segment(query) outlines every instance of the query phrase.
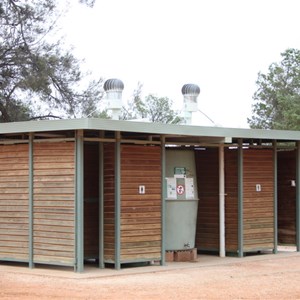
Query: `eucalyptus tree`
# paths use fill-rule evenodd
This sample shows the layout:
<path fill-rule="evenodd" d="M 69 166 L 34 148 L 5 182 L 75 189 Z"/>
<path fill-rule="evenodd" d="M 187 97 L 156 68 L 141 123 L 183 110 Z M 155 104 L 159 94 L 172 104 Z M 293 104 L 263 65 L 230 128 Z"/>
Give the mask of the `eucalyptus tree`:
<path fill-rule="evenodd" d="M 173 101 L 167 97 L 159 97 L 155 95 L 151 94 L 148 95 L 143 99 L 141 95 L 142 93 L 142 84 L 139 82 L 137 87 L 133 93 L 132 99 L 129 101 L 127 106 L 123 107 L 122 115 L 122 119 L 130 120 L 131 119 L 137 119 L 146 120 L 150 122 L 160 123 L 179 124 L 184 120 L 179 116 L 179 112 L 172 109 Z"/>
<path fill-rule="evenodd" d="M 80 66 L 81 62 L 74 56 L 70 50 L 66 50 L 61 39 L 57 39 L 55 35 L 57 28 L 57 21 L 60 16 L 58 9 L 58 0 L 1 0 L 0 5 L 0 122 L 5 122 L 43 118 L 74 118 L 92 114 L 97 112 L 97 102 L 101 100 L 103 92 L 102 87 L 103 79 L 86 82 L 86 74 L 82 73 Z M 87 0 L 79 0 L 91 7 L 95 1 Z"/>
<path fill-rule="evenodd" d="M 272 63 L 269 67 L 267 74 L 260 73 L 258 74 L 257 85 L 257 90 L 253 96 L 254 102 L 252 109 L 252 116 L 248 120 L 248 122 L 252 128 L 275 129 L 281 129 L 300 130 L 300 50 L 296 49 L 287 49 L 285 52 L 281 53 L 282 60 L 278 63 Z"/>

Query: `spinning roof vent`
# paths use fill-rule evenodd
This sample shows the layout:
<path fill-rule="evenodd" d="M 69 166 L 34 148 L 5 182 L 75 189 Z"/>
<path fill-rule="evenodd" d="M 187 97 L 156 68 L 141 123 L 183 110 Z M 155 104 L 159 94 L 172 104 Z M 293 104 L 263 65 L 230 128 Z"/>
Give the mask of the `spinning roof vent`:
<path fill-rule="evenodd" d="M 198 85 L 194 84 L 184 84 L 181 90 L 183 97 L 184 106 L 183 107 L 183 115 L 185 122 L 185 124 L 191 124 L 192 117 L 192 113 L 198 111 L 198 106 L 197 99 L 200 93 L 200 88 Z"/>
<path fill-rule="evenodd" d="M 105 81 L 104 85 L 104 89 L 106 93 L 106 98 L 105 98 L 107 106 L 107 109 L 112 111 L 112 119 L 117 120 L 119 119 L 120 114 L 122 106 L 122 94 L 124 87 L 124 85 L 122 81 L 118 79 L 109 79 Z"/>

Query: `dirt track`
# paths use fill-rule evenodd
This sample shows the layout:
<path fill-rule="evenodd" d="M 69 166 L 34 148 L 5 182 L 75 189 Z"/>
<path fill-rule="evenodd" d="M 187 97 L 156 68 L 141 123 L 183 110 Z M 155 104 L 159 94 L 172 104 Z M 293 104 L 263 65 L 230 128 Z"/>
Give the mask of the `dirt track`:
<path fill-rule="evenodd" d="M 199 263 L 191 263 L 182 268 L 175 267 L 171 268 L 157 267 L 149 272 L 151 267 L 140 268 L 136 271 L 125 272 L 112 270 L 107 276 L 98 276 L 100 270 L 90 276 L 75 274 L 70 270 L 66 271 L 56 270 L 49 272 L 45 268 L 37 273 L 24 267 L 14 267 L 4 264 L 0 264 L 0 299 L 300 299 L 300 253 L 293 253 L 285 255 L 266 255 L 251 259 L 243 258 L 229 263 L 204 266 Z"/>

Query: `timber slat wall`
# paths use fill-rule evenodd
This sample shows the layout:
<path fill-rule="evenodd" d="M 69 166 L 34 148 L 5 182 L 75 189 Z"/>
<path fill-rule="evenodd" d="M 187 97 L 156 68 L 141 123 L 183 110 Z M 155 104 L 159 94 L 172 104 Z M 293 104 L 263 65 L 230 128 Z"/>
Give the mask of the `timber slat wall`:
<path fill-rule="evenodd" d="M 85 258 L 99 258 L 99 148 L 98 144 L 90 144 L 86 143 L 84 146 L 84 252 Z"/>
<path fill-rule="evenodd" d="M 121 263 L 148 260 L 161 259 L 161 154 L 160 147 L 144 146 L 121 145 L 121 230 L 120 234 L 121 238 L 121 255 L 120 259 Z M 104 255 L 106 262 L 114 262 L 114 231 L 114 164 L 114 149 L 113 145 L 106 145 L 104 153 Z M 139 185 L 145 185 L 145 194 L 139 194 Z"/>
<path fill-rule="evenodd" d="M 291 180 L 296 180 L 296 151 L 279 151 L 278 154 L 278 242 L 282 244 L 289 244 L 296 245 L 296 187 L 291 185 Z"/>
<path fill-rule="evenodd" d="M 75 144 L 70 142 L 68 143 L 34 143 L 34 209 L 33 207 L 34 215 L 33 221 L 34 237 L 33 243 L 34 251 L 34 262 L 45 263 L 50 263 L 68 265 L 74 265 L 75 251 L 75 181 Z"/>
<path fill-rule="evenodd" d="M 218 152 L 218 148 L 208 148 L 205 150 L 195 151 L 195 156 L 197 175 L 198 193 L 199 197 L 197 221 L 196 240 L 195 246 L 198 250 L 219 251 L 219 173 Z"/>
<path fill-rule="evenodd" d="M 236 252 L 238 248 L 238 156 L 237 150 L 233 149 L 225 149 L 225 211 L 225 246 L 227 252 Z"/>
<path fill-rule="evenodd" d="M 248 149 L 244 151 L 244 188 L 243 206 L 244 210 L 243 218 L 244 220 L 244 251 L 250 251 L 268 249 L 274 248 L 274 174 L 273 151 L 272 149 Z M 261 184 L 261 192 L 256 191 L 256 185 Z"/>
<path fill-rule="evenodd" d="M 160 147 L 148 146 L 140 146 L 122 145 L 121 152 L 121 247 L 121 261 L 152 260 L 161 258 L 161 152 Z M 139 185 L 145 185 L 145 194 L 139 194 Z"/>
<path fill-rule="evenodd" d="M 28 160 L 29 154 L 29 149 L 28 144 L 20 144 L 16 145 L 1 145 L 0 148 L 0 260 L 3 259 L 19 261 L 29 261 L 29 237 L 28 233 L 29 215 L 28 216 L 29 198 L 28 188 L 29 170 Z"/>
<path fill-rule="evenodd" d="M 115 176 L 115 172 L 114 168 L 115 166 L 114 162 L 115 158 L 115 151 L 114 144 L 104 144 L 104 205 L 104 258 L 105 262 L 113 262 L 115 259 L 114 254 L 115 256 L 115 251 L 114 246 L 115 240 L 114 236 L 115 236 L 114 222 L 115 216 L 114 217 L 115 209 L 115 194 L 114 190 L 115 184 L 114 185 Z"/>
<path fill-rule="evenodd" d="M 243 152 L 243 251 L 248 252 L 274 248 L 274 175 L 273 150 L 269 149 L 244 149 Z M 237 150 L 231 150 L 227 149 L 225 153 L 225 171 L 226 199 L 225 203 L 226 207 L 225 213 L 226 227 L 225 233 L 226 237 L 226 251 L 235 252 L 238 250 L 238 173 L 237 169 L 238 163 L 238 155 Z M 256 184 L 260 184 L 261 188 L 260 192 L 256 191 Z"/>

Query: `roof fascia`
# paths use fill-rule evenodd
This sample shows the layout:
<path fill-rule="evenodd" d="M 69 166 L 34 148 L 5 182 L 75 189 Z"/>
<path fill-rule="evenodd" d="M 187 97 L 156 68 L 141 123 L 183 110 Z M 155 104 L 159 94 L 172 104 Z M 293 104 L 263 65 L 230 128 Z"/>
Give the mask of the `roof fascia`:
<path fill-rule="evenodd" d="M 190 125 L 181 125 L 154 123 L 117 120 L 100 119 L 90 118 L 92 119 L 85 118 L 81 119 L 51 120 L 3 123 L 0 124 L 0 134 L 17 133 L 42 132 L 49 131 L 80 130 L 104 130 L 129 132 L 157 134 L 184 136 L 213 137 L 236 138 L 255 139 L 282 140 L 291 140 L 300 141 L 300 131 L 272 130 L 235 128 L 215 127 L 210 127 Z"/>

